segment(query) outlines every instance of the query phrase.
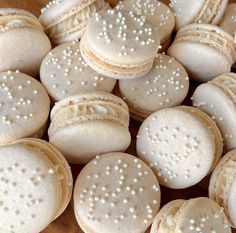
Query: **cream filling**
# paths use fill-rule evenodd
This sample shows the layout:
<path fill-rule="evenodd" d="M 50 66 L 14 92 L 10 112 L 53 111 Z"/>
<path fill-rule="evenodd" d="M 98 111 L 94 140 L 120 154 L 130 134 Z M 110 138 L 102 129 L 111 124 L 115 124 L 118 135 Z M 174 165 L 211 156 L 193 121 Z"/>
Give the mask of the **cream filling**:
<path fill-rule="evenodd" d="M 9 30 L 12 29 L 23 27 L 31 27 L 36 29 L 44 31 L 43 30 L 43 28 L 40 23 L 36 20 L 28 16 L 20 15 L 11 15 L 7 16 L 0 16 L 0 32 L 4 32 Z"/>
<path fill-rule="evenodd" d="M 197 18 L 196 18 L 194 22 L 197 23 L 212 23 L 212 22 L 217 14 L 218 11 L 222 3 L 222 0 L 206 0 L 204 5 L 200 13 Z"/>
<path fill-rule="evenodd" d="M 65 34 L 70 34 L 75 32 L 79 30 L 83 30 L 83 29 L 87 24 L 88 20 L 95 14 L 95 12 L 102 10 L 106 5 L 106 3 L 102 0 L 98 0 L 83 9 L 79 11 L 74 12 L 74 14 L 62 21 L 58 23 L 47 28 L 48 34 L 52 37 L 59 37 L 64 35 Z"/>
<path fill-rule="evenodd" d="M 232 41 L 228 38 L 222 36 L 218 33 L 214 31 L 214 32 L 211 31 L 206 29 L 200 28 L 199 30 L 197 29 L 189 29 L 184 31 L 180 31 L 177 35 L 176 40 L 173 42 L 176 43 L 186 41 L 190 42 L 194 42 L 204 44 L 210 47 L 219 51 L 223 54 L 224 54 L 230 63 L 231 64 L 233 64 L 235 60 L 236 55 L 234 42 Z"/>
<path fill-rule="evenodd" d="M 127 111 L 119 104 L 105 101 L 98 100 L 96 101 L 88 101 L 79 103 L 75 103 L 72 105 L 67 106 L 58 111 L 53 117 L 52 122 L 50 127 L 54 132 L 58 129 L 62 128 L 68 124 L 78 123 L 78 122 L 90 120 L 109 120 L 119 124 L 127 128 L 128 128 L 129 124 L 129 115 Z"/>
<path fill-rule="evenodd" d="M 232 99 L 235 104 L 236 102 L 236 80 L 233 78 L 226 76 L 223 75 L 219 77 L 214 79 L 208 83 L 212 83 L 218 86 L 224 90 Z"/>
<path fill-rule="evenodd" d="M 228 210 L 228 202 L 229 194 L 231 187 L 232 184 L 235 178 L 236 172 L 236 161 L 233 160 L 233 157 L 231 157 L 225 164 L 221 169 L 221 171 L 218 176 L 219 177 L 217 181 L 216 182 L 215 191 L 216 189 L 216 201 L 219 205 L 224 207 L 226 215 L 227 215 L 230 220 L 230 218 Z M 220 182 L 219 179 L 219 178 L 222 178 Z M 219 190 L 219 194 L 218 192 Z"/>
<path fill-rule="evenodd" d="M 81 44 L 81 52 L 84 53 L 87 58 L 97 64 L 103 68 L 114 71 L 114 72 L 123 73 L 131 74 L 136 73 L 140 73 L 148 69 L 152 66 L 153 62 L 153 60 L 147 61 L 149 62 L 139 64 L 131 65 L 122 65 L 117 63 L 113 63 L 92 52 L 86 45 L 84 42 L 82 43 Z"/>

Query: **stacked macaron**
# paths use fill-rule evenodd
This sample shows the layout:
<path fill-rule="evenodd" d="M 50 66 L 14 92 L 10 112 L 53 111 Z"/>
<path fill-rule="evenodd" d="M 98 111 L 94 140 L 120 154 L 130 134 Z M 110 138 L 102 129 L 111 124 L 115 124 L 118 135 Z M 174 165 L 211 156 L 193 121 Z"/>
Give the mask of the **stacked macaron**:
<path fill-rule="evenodd" d="M 23 10 L 9 8 L 0 10 L 0 188 L 0 233 L 41 233 L 51 222 L 62 214 L 72 199 L 73 179 L 68 162 L 74 164 L 75 170 L 79 169 L 78 164 L 84 165 L 76 180 L 72 204 L 77 222 L 84 233 L 145 233 L 151 226 L 151 233 L 231 233 L 231 226 L 236 228 L 235 180 L 236 168 L 236 127 L 236 75 L 229 72 L 236 59 L 235 28 L 235 4 L 229 5 L 227 0 L 172 0 L 169 7 L 158 0 L 122 0 L 112 9 L 105 0 L 53 0 L 46 5 L 38 19 L 30 13 Z M 208 197 L 195 198 L 199 194 L 179 197 L 174 193 L 195 186 L 205 178 L 210 180 Z M 193 95 L 193 107 L 182 105 L 189 104 L 192 80 L 207 82 L 198 86 Z M 165 204 L 166 189 L 170 190 L 177 199 Z M 136 153 L 130 146 L 131 142 L 136 148 Z M 132 128 L 141 126 L 137 133 Z M 222 157 L 223 152 L 231 151 Z M 172 37 L 174 28 L 177 33 Z M 51 51 L 51 42 L 55 47 Z M 135 120 L 130 123 L 130 116 Z"/>

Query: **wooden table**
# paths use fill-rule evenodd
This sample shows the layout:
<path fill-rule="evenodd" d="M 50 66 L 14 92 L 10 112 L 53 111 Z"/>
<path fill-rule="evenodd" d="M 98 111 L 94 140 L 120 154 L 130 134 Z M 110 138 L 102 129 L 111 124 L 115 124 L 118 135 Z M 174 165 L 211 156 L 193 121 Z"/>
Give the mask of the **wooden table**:
<path fill-rule="evenodd" d="M 72 203 L 71 202 L 66 210 L 61 216 L 48 226 L 42 233 L 84 233 L 79 227 L 76 221 L 74 216 Z M 175 191 L 162 187 L 161 190 L 162 201 L 162 205 L 174 199 L 179 199 L 177 198 L 186 199 L 192 198 L 194 197 L 207 196 L 207 184 L 208 180 L 207 178 L 196 186 L 188 189 L 182 190 L 175 190 Z M 45 4 L 48 0 L 0 0 L 0 7 L 16 7 L 25 9 L 30 11 L 37 16 L 40 14 L 40 10 Z M 130 127 L 132 135 L 136 135 L 136 133 L 139 127 L 139 123 L 132 121 Z M 72 165 L 72 169 L 74 180 L 75 180 L 79 173 L 82 167 L 80 166 Z M 135 155 L 135 141 L 134 137 L 131 145 L 129 149 L 128 148 L 128 153 Z M 118 1 L 115 0 L 108 1 L 113 5 Z M 169 0 L 163 0 L 166 4 Z M 236 2 L 236 0 L 231 0 L 231 2 Z M 191 95 L 189 93 L 189 98 Z M 233 233 L 236 233 L 234 230 Z"/>

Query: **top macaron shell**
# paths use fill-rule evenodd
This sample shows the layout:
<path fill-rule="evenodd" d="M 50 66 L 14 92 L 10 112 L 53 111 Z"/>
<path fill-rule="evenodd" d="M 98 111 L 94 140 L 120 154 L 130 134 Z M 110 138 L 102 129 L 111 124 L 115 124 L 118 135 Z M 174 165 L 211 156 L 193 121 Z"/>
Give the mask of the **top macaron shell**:
<path fill-rule="evenodd" d="M 105 77 L 99 74 L 90 68 L 87 64 L 82 57 L 80 53 L 80 44 L 78 40 L 66 43 L 65 43 L 57 47 L 48 54 L 43 61 L 40 70 L 40 78 L 42 83 L 45 87 L 52 98 L 57 101 L 69 96 L 75 95 L 81 91 L 96 90 L 107 92 L 112 92 L 113 89 L 116 83 L 116 80 Z"/>
<path fill-rule="evenodd" d="M 189 80 L 188 75 L 183 66 L 177 61 L 169 56 L 160 54 L 155 59 L 151 71 L 143 77 L 138 79 L 130 80 L 119 80 L 119 90 L 122 97 L 127 101 L 128 105 L 137 110 L 144 112 L 148 115 L 157 110 L 164 108 L 171 107 L 179 105 L 183 101 L 186 96 L 188 92 L 189 86 Z"/>
<path fill-rule="evenodd" d="M 147 21 L 144 16 L 140 17 L 130 11 L 123 10 L 119 11 L 108 9 L 109 10 L 104 10 L 96 14 L 90 21 L 81 42 L 81 52 L 85 46 L 101 63 L 106 63 L 101 66 L 101 72 L 106 72 L 102 69 L 108 64 L 112 70 L 114 66 L 118 71 L 118 79 L 129 77 L 127 73 L 131 70 L 132 74 L 135 73 L 136 78 L 140 72 L 143 75 L 149 71 L 150 69 L 159 46 L 159 40 L 156 29 L 151 26 Z M 116 78 L 116 74 L 110 73 L 109 77 Z M 87 58 L 82 54 L 85 60 Z M 120 72 L 122 77 L 119 77 Z M 92 65 L 87 61 L 90 66 Z"/>
<path fill-rule="evenodd" d="M 157 28 L 161 43 L 162 43 L 170 37 L 175 25 L 175 18 L 173 13 L 168 6 L 167 7 L 164 3 L 154 0 L 123 0 L 125 1 L 120 1 L 117 7 L 120 9 L 132 10 L 133 11 L 139 15 L 143 15 L 148 18 L 147 19 L 153 26 Z"/>
<path fill-rule="evenodd" d="M 150 168 L 142 161 L 131 155 L 118 152 L 114 152 L 98 156 L 84 167 L 78 177 L 75 186 L 74 193 L 75 215 L 83 230 L 87 233 L 112 233 L 143 233 L 148 228 L 159 209 L 160 203 L 160 188 L 157 179 Z"/>
<path fill-rule="evenodd" d="M 51 45 L 49 40 L 45 34 L 44 35 L 43 29 L 40 23 L 36 17 L 29 13 L 25 11 L 17 9 L 9 8 L 5 9 L 0 9 L 0 23 L 1 27 L 0 40 L 0 48 L 1 52 L 0 57 L 0 71 L 15 70 L 17 69 L 29 75 L 34 76 L 38 74 L 41 62 L 45 56 L 51 49 Z"/>
<path fill-rule="evenodd" d="M 0 181 L 1 188 L 0 197 L 0 232 L 26 232 L 37 233 L 41 231 L 50 223 L 57 213 L 61 194 L 60 185 L 56 176 L 50 174 L 51 165 L 46 161 L 38 151 L 32 148 L 22 145 L 17 144 L 13 145 L 8 145 L 0 148 L 0 157 L 1 161 L 0 170 L 0 174 L 2 178 Z"/>
<path fill-rule="evenodd" d="M 1 129 L 0 134 L 0 144 L 8 143 L 16 139 L 30 136 L 40 129 L 46 123 L 49 113 L 50 101 L 45 89 L 43 87 L 38 81 L 29 76 L 22 73 L 9 71 L 9 72 L 0 73 L 0 120 L 1 118 L 0 125 Z"/>

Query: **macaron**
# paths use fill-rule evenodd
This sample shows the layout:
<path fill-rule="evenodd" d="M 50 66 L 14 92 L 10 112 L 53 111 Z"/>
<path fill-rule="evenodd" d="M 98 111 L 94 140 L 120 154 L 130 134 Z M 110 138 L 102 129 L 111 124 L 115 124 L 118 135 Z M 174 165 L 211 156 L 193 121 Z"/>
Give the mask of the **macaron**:
<path fill-rule="evenodd" d="M 98 155 L 94 160 L 90 161 L 82 170 L 77 179 L 74 190 L 74 210 L 77 221 L 82 229 L 86 233 L 112 233 L 141 233 L 145 232 L 151 224 L 159 209 L 160 203 L 160 189 L 158 181 L 150 168 L 143 162 L 132 155 L 118 152 Z"/>
<path fill-rule="evenodd" d="M 82 57 L 80 51 L 80 44 L 78 40 L 72 42 L 68 42 L 61 45 L 52 50 L 45 58 L 42 63 L 40 70 L 40 78 L 42 83 L 47 90 L 49 94 L 54 101 L 57 101 L 69 96 L 75 95 L 81 91 L 97 90 L 111 93 L 116 83 L 115 79 L 108 78 L 101 75 L 96 72 L 89 67 Z"/>
<path fill-rule="evenodd" d="M 164 206 L 157 215 L 152 225 L 150 233 L 191 233 L 189 232 L 214 233 L 218 232 L 223 233 L 230 233 L 232 232 L 226 217 L 221 207 L 216 203 L 210 199 L 205 197 L 194 198 L 196 199 L 184 200 L 176 200 L 169 203 Z"/>
<path fill-rule="evenodd" d="M 40 232 L 64 211 L 69 202 L 72 192 L 73 183 L 70 169 L 68 164 L 61 153 L 55 148 L 47 142 L 37 139 L 28 139 L 22 139 L 11 144 L 0 147 L 0 157 L 1 161 L 0 168 L 0 183 L 1 187 L 0 200 L 0 232 L 31 232 L 33 233 Z"/>
<path fill-rule="evenodd" d="M 118 9 L 124 9 L 133 11 L 140 16 L 145 16 L 148 21 L 152 24 L 152 26 L 157 28 L 160 39 L 161 44 L 161 48 L 159 52 L 164 51 L 168 48 L 171 41 L 171 35 L 175 25 L 175 17 L 173 13 L 169 7 L 163 3 L 159 1 L 153 0 L 126 0 L 122 1 L 119 1 L 118 5 L 115 7 Z"/>
<path fill-rule="evenodd" d="M 193 102 L 193 105 L 206 113 L 214 119 L 218 126 L 221 131 L 224 141 L 225 150 L 227 151 L 236 148 L 236 143 L 235 139 L 236 135 L 236 88 L 235 90 L 236 82 L 236 73 L 227 73 L 217 77 L 211 81 L 207 83 L 200 85 L 195 91 L 192 98 Z"/>
<path fill-rule="evenodd" d="M 234 39 L 231 35 L 220 28 L 214 25 L 204 24 L 194 24 L 183 27 L 179 30 L 173 43 L 169 49 L 168 52 L 169 55 L 175 58 L 185 67 L 189 74 L 191 78 L 201 82 L 205 82 L 210 80 L 219 75 L 225 73 L 230 72 L 232 66 L 236 59 L 236 45 Z"/>
<path fill-rule="evenodd" d="M 47 33 L 49 37 L 54 44 L 60 44 L 80 38 L 84 31 L 87 24 L 90 19 L 95 13 L 95 12 L 99 11 L 104 8 L 108 7 L 104 0 L 52 0 L 41 10 L 41 14 L 39 18 Z"/>
<path fill-rule="evenodd" d="M 236 150 L 234 149 L 226 154 L 220 161 L 217 165 L 212 174 L 209 186 L 209 197 L 215 200 L 218 204 L 224 208 L 225 213 L 228 218 L 230 223 L 231 223 L 232 227 L 236 228 L 236 211 L 235 204 L 236 182 L 235 173 L 236 169 Z"/>
<path fill-rule="evenodd" d="M 80 43 L 81 53 L 88 65 L 96 71 L 106 76 L 117 79 L 129 79 L 141 77 L 150 71 L 152 65 L 160 44 L 160 40 L 158 36 L 156 28 L 149 23 L 144 16 L 136 15 L 133 11 L 108 9 L 95 14 L 95 16 L 89 22 Z"/>
<path fill-rule="evenodd" d="M 217 25 L 221 20 L 223 16 L 227 6 L 229 0 L 177 0 L 170 0 L 170 6 L 175 14 L 176 18 L 176 31 L 183 27 L 183 26 L 194 23 L 198 23 L 215 24 Z"/>
<path fill-rule="evenodd" d="M 40 83 L 35 79 L 25 74 L 18 72 L 9 71 L 0 73 L 0 141 L 0 145 L 7 144 L 17 139 L 25 137 L 42 137 L 45 130 L 50 108 L 50 103 L 49 98 L 46 91 Z"/>
<path fill-rule="evenodd" d="M 88 162 L 98 154 L 116 151 L 125 151 L 129 146 L 131 139 L 128 127 L 129 125 L 129 114 L 127 104 L 120 98 L 112 94 L 96 91 L 88 91 L 64 99 L 58 102 L 53 108 L 51 114 L 51 123 L 48 131 L 49 137 L 49 141 L 59 149 L 65 156 L 68 161 L 72 163 L 77 163 L 84 164 Z"/>
<path fill-rule="evenodd" d="M 177 61 L 173 58 L 169 56 L 163 54 L 159 54 L 155 59 L 152 68 L 150 72 L 144 76 L 138 79 L 128 80 L 119 80 L 119 93 L 123 98 L 128 105 L 131 113 L 131 117 L 137 120 L 142 121 L 146 118 L 152 113 L 156 111 L 161 109 L 175 106 L 180 105 L 185 98 L 188 92 L 189 88 L 189 80 L 188 75 L 184 67 Z"/>
<path fill-rule="evenodd" d="M 1 33 L 0 38 L 0 72 L 11 70 L 19 70 L 22 72 L 32 76 L 36 76 L 39 72 L 39 68 L 42 60 L 51 49 L 51 45 L 49 40 L 45 34 L 41 25 L 39 21 L 35 16 L 28 12 L 24 10 L 11 8 L 0 8 L 0 29 Z"/>
<path fill-rule="evenodd" d="M 222 140 L 220 132 L 213 120 L 204 113 L 197 109 L 185 106 L 179 106 L 181 107 L 170 108 L 159 110 L 148 117 L 142 124 L 139 130 L 137 138 L 137 153 L 139 158 L 149 164 L 158 178 L 160 184 L 167 187 L 175 189 L 180 189 L 187 188 L 196 184 L 209 174 L 220 158 L 222 154 Z"/>
<path fill-rule="evenodd" d="M 236 31 L 236 3 L 232 3 L 227 6 L 223 19 L 221 21 L 219 26 L 224 30 L 229 33 L 230 33 L 233 37 Z"/>

